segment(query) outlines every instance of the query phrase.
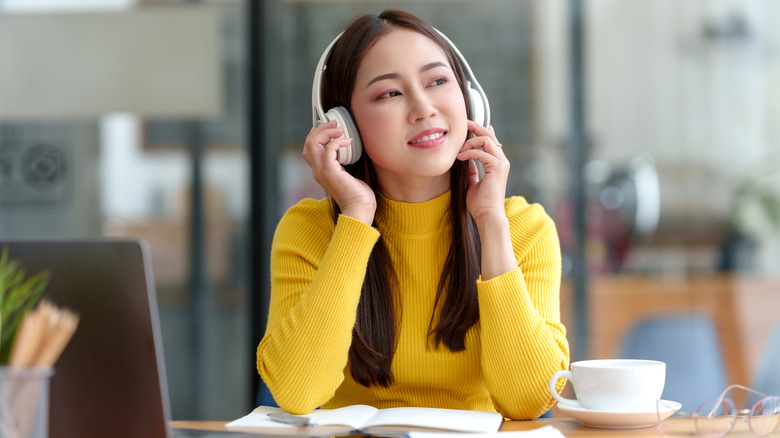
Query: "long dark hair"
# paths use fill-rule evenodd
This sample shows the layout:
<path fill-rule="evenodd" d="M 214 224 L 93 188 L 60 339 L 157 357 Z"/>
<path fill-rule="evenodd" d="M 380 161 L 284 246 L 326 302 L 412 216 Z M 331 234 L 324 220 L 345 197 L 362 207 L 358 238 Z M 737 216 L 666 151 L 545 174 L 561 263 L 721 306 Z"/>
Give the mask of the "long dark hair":
<path fill-rule="evenodd" d="M 479 319 L 476 285 L 481 259 L 479 236 L 474 222 L 466 207 L 466 192 L 468 188 L 469 162 L 456 160 L 451 169 L 451 201 L 449 212 L 452 222 L 452 240 L 438 286 L 434 309 L 429 325 L 429 334 L 437 348 L 442 343 L 452 351 L 464 351 L 466 333 Z M 397 342 L 397 324 L 400 307 L 396 292 L 398 283 L 386 242 L 381 236 L 371 253 L 358 307 L 352 342 L 349 352 L 350 373 L 357 382 L 365 386 L 378 385 L 387 387 L 394 382 L 391 365 Z M 365 54 L 379 38 L 395 28 L 409 29 L 426 36 L 442 47 L 454 72 L 464 97 L 464 101 L 468 102 L 463 66 L 453 50 L 434 28 L 416 16 L 400 10 L 387 10 L 378 15 L 362 15 L 351 22 L 335 45 L 327 61 L 327 68 L 323 74 L 321 97 L 325 111 L 339 105 L 351 110 L 350 102 L 360 62 Z M 382 215 L 386 207 L 378 193 L 379 188 L 373 164 L 365 152 L 356 163 L 345 167 L 350 174 L 367 183 L 375 192 L 378 206 L 375 217 Z M 335 221 L 340 213 L 338 205 L 333 201 Z"/>

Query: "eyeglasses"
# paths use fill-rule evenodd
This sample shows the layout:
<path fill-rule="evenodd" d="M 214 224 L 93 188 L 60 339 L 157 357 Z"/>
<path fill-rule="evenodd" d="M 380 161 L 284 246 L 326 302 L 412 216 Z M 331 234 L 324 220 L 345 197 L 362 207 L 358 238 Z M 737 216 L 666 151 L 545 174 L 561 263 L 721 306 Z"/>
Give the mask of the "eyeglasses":
<path fill-rule="evenodd" d="M 718 398 L 708 401 L 701 405 L 697 413 L 689 415 L 694 418 L 698 435 L 707 438 L 722 438 L 729 434 L 733 429 L 738 419 L 743 417 L 747 422 L 751 433 L 756 436 L 763 437 L 773 433 L 780 424 L 780 396 L 768 396 L 759 392 L 741 385 L 731 385 L 724 390 Z M 741 389 L 762 397 L 749 409 L 737 410 L 733 401 L 725 397 L 727 393 L 734 389 Z M 663 434 L 662 422 L 660 418 L 660 409 L 657 403 L 659 437 Z"/>

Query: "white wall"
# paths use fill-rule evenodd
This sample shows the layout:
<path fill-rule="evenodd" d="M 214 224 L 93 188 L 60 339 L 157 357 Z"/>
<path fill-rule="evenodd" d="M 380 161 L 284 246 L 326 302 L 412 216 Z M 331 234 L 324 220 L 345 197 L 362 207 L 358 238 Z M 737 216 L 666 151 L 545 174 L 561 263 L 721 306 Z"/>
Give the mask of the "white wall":
<path fill-rule="evenodd" d="M 662 227 L 689 226 L 696 232 L 706 227 L 723 228 L 739 214 L 749 233 L 760 237 L 763 269 L 775 265 L 772 247 L 780 247 L 780 235 L 755 205 L 734 209 L 734 190 L 744 179 L 780 189 L 780 111 L 780 26 L 775 25 L 780 13 L 780 2 L 767 0 L 588 0 L 585 4 L 585 97 L 590 158 L 617 166 L 624 165 L 636 156 L 650 156 L 659 171 Z M 568 172 L 565 150 L 569 126 L 568 2 L 564 0 L 536 1 L 536 111 L 544 189 L 562 199 L 568 195 Z M 706 38 L 706 29 L 728 33 L 735 16 L 747 24 L 749 38 Z"/>
<path fill-rule="evenodd" d="M 609 160 L 621 160 L 639 151 L 651 151 L 661 165 L 691 162 L 724 171 L 759 159 L 772 149 L 769 139 L 777 139 L 780 127 L 769 125 L 769 109 L 777 104 L 777 97 L 766 93 L 777 74 L 777 52 L 770 49 L 780 44 L 777 31 L 768 26 L 770 18 L 780 16 L 780 3 L 760 0 L 699 1 L 655 0 L 651 2 L 639 0 L 590 0 L 588 12 L 588 93 L 590 128 L 596 142 L 595 154 Z M 750 39 L 716 42 L 703 37 L 705 25 L 724 26 L 733 14 L 744 18 L 754 36 Z"/>
<path fill-rule="evenodd" d="M 100 154 L 101 184 L 101 204 L 105 217 L 123 219 L 142 219 L 151 216 L 179 216 L 187 212 L 178 211 L 191 181 L 191 158 L 186 148 L 167 151 L 149 151 L 142 148 L 141 119 L 133 114 L 118 113 L 104 117 L 101 123 L 101 150 Z M 205 187 L 218 191 L 225 214 L 234 219 L 242 221 L 249 215 L 249 159 L 244 149 L 228 151 L 206 151 L 203 162 L 203 177 Z"/>

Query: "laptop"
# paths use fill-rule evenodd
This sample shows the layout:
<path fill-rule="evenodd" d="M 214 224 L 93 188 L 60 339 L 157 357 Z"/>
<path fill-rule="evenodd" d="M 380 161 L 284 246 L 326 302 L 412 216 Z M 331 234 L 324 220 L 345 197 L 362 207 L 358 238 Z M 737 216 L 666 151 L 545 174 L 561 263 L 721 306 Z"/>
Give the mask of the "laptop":
<path fill-rule="evenodd" d="M 27 242 L 0 242 L 0 247 L 8 248 L 10 258 L 18 260 L 28 275 L 44 270 L 50 271 L 50 282 L 43 296 L 58 306 L 71 310 L 80 316 L 79 324 L 75 334 L 56 363 L 50 385 L 49 434 L 50 438 L 93 437 L 101 436 L 165 438 L 169 436 L 168 423 L 170 415 L 157 305 L 147 248 L 141 241 L 31 241 Z"/>
<path fill-rule="evenodd" d="M 227 432 L 202 432 L 173 429 L 169 426 L 170 410 L 157 304 L 148 248 L 141 240 L 92 240 L 88 241 L 0 241 L 0 251 L 7 247 L 10 258 L 17 260 L 28 275 L 44 270 L 50 271 L 50 282 L 43 296 L 59 307 L 71 310 L 80 316 L 76 332 L 55 365 L 50 387 L 49 420 L 49 437 L 56 438 L 111 437 L 116 438 L 152 438 L 226 436 Z"/>

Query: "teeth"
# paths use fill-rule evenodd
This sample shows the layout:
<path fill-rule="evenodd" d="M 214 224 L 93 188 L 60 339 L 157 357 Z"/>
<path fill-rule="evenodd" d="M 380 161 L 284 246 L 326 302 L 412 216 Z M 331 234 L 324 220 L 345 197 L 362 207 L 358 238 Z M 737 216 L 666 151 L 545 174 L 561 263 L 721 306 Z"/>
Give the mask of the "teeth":
<path fill-rule="evenodd" d="M 437 139 L 444 135 L 443 133 L 437 133 L 433 134 L 424 136 L 417 140 L 412 143 L 415 143 L 429 141 Z"/>

